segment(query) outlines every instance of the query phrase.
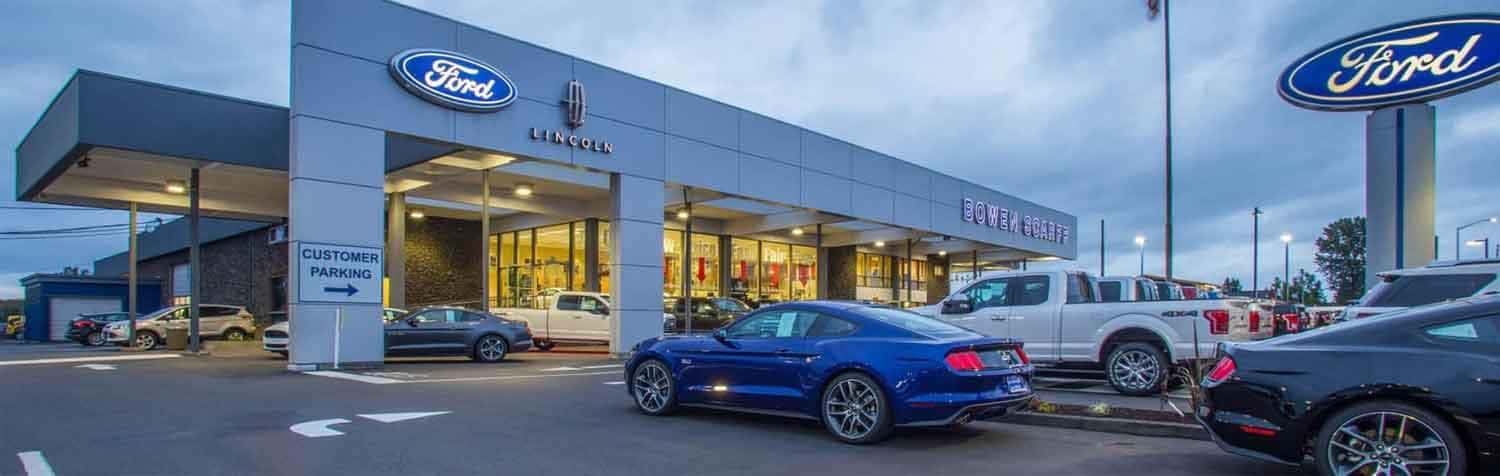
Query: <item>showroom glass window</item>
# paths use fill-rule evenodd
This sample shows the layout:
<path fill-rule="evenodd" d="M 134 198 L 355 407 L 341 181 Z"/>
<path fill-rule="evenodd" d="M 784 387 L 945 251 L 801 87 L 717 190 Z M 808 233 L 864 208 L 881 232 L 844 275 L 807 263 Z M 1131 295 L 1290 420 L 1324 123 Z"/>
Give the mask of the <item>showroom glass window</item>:
<path fill-rule="evenodd" d="M 788 268 L 790 260 L 790 245 L 768 242 L 762 242 L 762 274 L 764 278 L 760 300 L 786 301 L 790 299 L 789 289 Z"/>
<path fill-rule="evenodd" d="M 760 283 L 759 277 L 760 241 L 738 238 L 732 238 L 731 243 L 730 286 L 729 295 L 742 300 L 751 301 L 758 296 Z"/>
<path fill-rule="evenodd" d="M 586 290 L 586 245 L 587 241 L 586 234 L 586 225 L 583 221 L 570 224 L 571 230 L 571 259 L 569 267 L 569 272 L 571 284 L 568 289 L 578 291 Z"/>
<path fill-rule="evenodd" d="M 610 222 L 600 220 L 598 224 L 598 247 L 599 287 L 601 293 L 609 293 L 611 288 L 610 281 L 613 268 L 611 258 L 612 258 L 610 245 L 612 240 Z"/>
<path fill-rule="evenodd" d="M 555 225 L 535 229 L 535 262 L 534 271 L 537 294 L 551 295 L 560 290 L 568 290 L 570 285 L 568 273 L 569 267 L 571 246 L 569 242 L 571 238 L 570 223 Z"/>
<path fill-rule="evenodd" d="M 692 236 L 692 248 L 691 259 L 687 270 L 693 296 L 704 297 L 716 297 L 722 295 L 719 288 L 720 274 L 720 268 L 719 237 L 714 235 L 695 233 Z"/>
<path fill-rule="evenodd" d="M 683 273 L 684 269 L 683 259 L 684 255 L 684 232 L 679 230 L 664 230 L 663 239 L 663 295 L 678 297 L 682 296 Z"/>
<path fill-rule="evenodd" d="M 817 285 L 817 252 L 815 247 L 800 246 L 792 245 L 791 250 L 791 300 L 809 300 L 816 299 Z"/>

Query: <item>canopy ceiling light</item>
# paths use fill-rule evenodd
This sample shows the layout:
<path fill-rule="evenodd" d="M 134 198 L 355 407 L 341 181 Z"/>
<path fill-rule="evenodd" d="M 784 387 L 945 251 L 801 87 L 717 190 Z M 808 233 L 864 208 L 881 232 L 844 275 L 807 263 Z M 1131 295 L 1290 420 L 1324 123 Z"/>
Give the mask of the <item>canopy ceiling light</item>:
<path fill-rule="evenodd" d="M 425 214 L 422 210 L 418 209 L 412 209 L 409 213 L 409 217 L 413 219 L 420 219 L 425 218 Z"/>
<path fill-rule="evenodd" d="M 792 229 L 791 234 L 795 236 L 801 236 L 805 233 L 803 229 L 799 227 L 797 227 Z"/>
<path fill-rule="evenodd" d="M 165 186 L 166 192 L 173 194 L 183 194 L 187 192 L 187 185 L 185 181 L 173 179 L 175 180 L 167 180 Z"/>
<path fill-rule="evenodd" d="M 516 185 L 514 191 L 514 195 L 522 197 L 528 197 L 533 195 L 534 191 L 534 185 L 527 183 L 520 183 Z"/>
<path fill-rule="evenodd" d="M 685 220 L 689 219 L 690 215 L 686 209 L 682 209 L 678 211 L 676 215 L 679 220 Z"/>

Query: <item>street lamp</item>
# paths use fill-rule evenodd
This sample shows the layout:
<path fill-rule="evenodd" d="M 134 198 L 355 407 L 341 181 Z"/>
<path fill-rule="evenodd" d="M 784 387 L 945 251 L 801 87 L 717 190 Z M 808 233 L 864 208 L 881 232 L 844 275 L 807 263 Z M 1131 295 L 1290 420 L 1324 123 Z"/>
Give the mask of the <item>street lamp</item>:
<path fill-rule="evenodd" d="M 1483 223 L 1495 223 L 1500 222 L 1500 217 L 1490 217 L 1488 218 L 1479 220 L 1460 226 L 1456 228 L 1454 241 L 1455 243 L 1455 261 L 1460 260 L 1460 249 L 1459 245 L 1462 241 L 1459 235 L 1464 229 Z"/>
<path fill-rule="evenodd" d="M 1140 268 L 1139 275 L 1144 277 L 1144 247 L 1146 243 L 1146 237 L 1137 235 L 1134 239 L 1135 244 L 1138 246 L 1140 255 Z"/>
<path fill-rule="evenodd" d="M 1484 251 L 1484 259 L 1490 259 L 1489 245 L 1490 239 L 1486 237 L 1487 238 L 1470 240 L 1465 243 L 1469 246 L 1478 247 L 1483 247 Z"/>
<path fill-rule="evenodd" d="M 1259 218 L 1263 213 L 1260 208 L 1256 207 L 1252 210 L 1253 220 L 1252 263 L 1252 287 L 1251 291 L 1253 295 L 1258 288 L 1258 222 Z"/>
<path fill-rule="evenodd" d="M 1290 291 L 1289 262 L 1290 244 L 1293 238 L 1291 234 L 1287 233 L 1283 233 L 1280 238 L 1284 245 L 1284 277 L 1283 286 Z"/>

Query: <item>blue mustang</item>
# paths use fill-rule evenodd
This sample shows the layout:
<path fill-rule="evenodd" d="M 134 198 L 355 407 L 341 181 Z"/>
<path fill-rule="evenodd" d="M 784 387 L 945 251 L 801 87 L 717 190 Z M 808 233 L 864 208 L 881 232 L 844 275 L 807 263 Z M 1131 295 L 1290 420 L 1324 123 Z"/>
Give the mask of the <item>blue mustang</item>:
<path fill-rule="evenodd" d="M 759 309 L 710 335 L 654 338 L 639 343 L 625 369 L 627 387 L 638 409 L 649 415 L 666 415 L 680 406 L 698 406 L 817 419 L 840 441 L 856 444 L 874 443 L 888 437 L 894 426 L 959 426 L 971 421 L 999 416 L 1028 404 L 1033 397 L 1030 380 L 1034 370 L 1018 341 L 988 337 L 947 323 L 901 310 L 849 302 L 810 301 L 775 305 Z"/>

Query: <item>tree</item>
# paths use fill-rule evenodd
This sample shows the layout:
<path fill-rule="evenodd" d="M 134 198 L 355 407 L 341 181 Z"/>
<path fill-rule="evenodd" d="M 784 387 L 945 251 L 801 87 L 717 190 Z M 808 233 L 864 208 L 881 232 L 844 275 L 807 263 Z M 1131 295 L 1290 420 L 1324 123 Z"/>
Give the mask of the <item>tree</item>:
<path fill-rule="evenodd" d="M 1365 217 L 1345 217 L 1337 220 L 1324 227 L 1322 234 L 1316 241 L 1317 250 L 1314 260 L 1318 268 L 1332 288 L 1336 303 L 1349 303 L 1363 296 L 1366 267 L 1365 244 L 1366 240 Z"/>
<path fill-rule="evenodd" d="M 1241 292 L 1243 290 L 1240 281 L 1236 278 L 1226 277 L 1221 286 L 1221 291 L 1227 294 L 1233 294 Z"/>
<path fill-rule="evenodd" d="M 1277 299 L 1307 305 L 1320 305 L 1325 303 L 1324 292 L 1321 281 L 1314 275 L 1300 269 L 1298 275 L 1294 276 L 1289 284 L 1274 276 L 1271 287 Z"/>

